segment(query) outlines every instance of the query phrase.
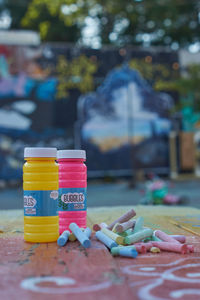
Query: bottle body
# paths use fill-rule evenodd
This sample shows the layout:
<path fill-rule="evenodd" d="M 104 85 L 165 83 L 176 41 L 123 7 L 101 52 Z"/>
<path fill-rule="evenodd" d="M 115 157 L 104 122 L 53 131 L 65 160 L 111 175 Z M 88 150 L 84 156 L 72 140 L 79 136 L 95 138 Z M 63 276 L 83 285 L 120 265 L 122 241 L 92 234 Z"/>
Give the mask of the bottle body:
<path fill-rule="evenodd" d="M 58 159 L 59 169 L 59 196 L 58 203 L 59 225 L 59 231 L 60 235 L 64 230 L 69 230 L 70 223 L 75 222 L 79 227 L 86 228 L 87 224 L 87 199 L 86 195 L 87 185 L 87 168 L 84 163 L 84 159 L 78 158 L 62 158 Z"/>
<path fill-rule="evenodd" d="M 52 242 L 56 241 L 59 235 L 58 230 L 57 199 L 58 201 L 58 165 L 53 157 L 28 157 L 24 159 L 27 160 L 26 161 L 23 167 L 23 178 L 24 200 L 24 239 L 28 242 Z"/>

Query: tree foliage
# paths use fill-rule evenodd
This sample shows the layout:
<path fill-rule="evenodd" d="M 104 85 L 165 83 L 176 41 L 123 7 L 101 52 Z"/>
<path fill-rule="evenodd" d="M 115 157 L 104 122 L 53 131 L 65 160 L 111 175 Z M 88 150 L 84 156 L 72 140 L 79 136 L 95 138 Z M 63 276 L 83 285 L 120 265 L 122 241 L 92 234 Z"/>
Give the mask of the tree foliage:
<path fill-rule="evenodd" d="M 200 65 L 198 64 L 192 64 L 187 67 L 187 68 L 183 74 L 183 75 L 176 79 L 166 81 L 162 79 L 158 80 L 156 83 L 155 88 L 158 90 L 172 90 L 177 91 L 180 95 L 185 96 L 187 96 L 191 91 L 195 94 L 200 98 L 200 92 L 199 88 L 200 78 Z"/>
<path fill-rule="evenodd" d="M 64 56 L 60 55 L 58 61 L 56 68 L 58 81 L 57 92 L 57 99 L 65 98 L 69 96 L 69 89 L 78 89 L 81 93 L 85 93 L 94 89 L 94 79 L 93 75 L 97 70 L 97 63 L 91 59 L 86 57 L 85 55 L 81 55 L 69 61 Z"/>
<path fill-rule="evenodd" d="M 174 78 L 170 80 L 166 80 L 163 78 L 157 81 L 154 86 L 156 90 L 174 91 L 178 92 L 181 97 L 181 101 L 180 102 L 176 104 L 175 110 L 178 111 L 184 108 L 185 107 L 191 107 L 193 106 L 196 111 L 200 112 L 200 91 L 199 87 L 200 79 L 200 64 L 190 64 L 178 78 Z"/>
<path fill-rule="evenodd" d="M 50 41 L 84 42 L 82 39 L 82 31 L 86 24 L 89 16 L 95 23 L 96 29 L 96 34 L 102 44 L 111 44 L 119 46 L 126 45 L 173 45 L 174 48 L 180 46 L 186 46 L 199 40 L 200 30 L 199 14 L 200 8 L 200 0 L 194 0 L 116 0 L 34 0 L 23 0 L 19 1 L 11 0 L 5 0 L 1 2 L 1 11 L 6 9 L 10 12 L 12 19 L 12 28 L 25 28 L 39 31 L 43 40 Z"/>

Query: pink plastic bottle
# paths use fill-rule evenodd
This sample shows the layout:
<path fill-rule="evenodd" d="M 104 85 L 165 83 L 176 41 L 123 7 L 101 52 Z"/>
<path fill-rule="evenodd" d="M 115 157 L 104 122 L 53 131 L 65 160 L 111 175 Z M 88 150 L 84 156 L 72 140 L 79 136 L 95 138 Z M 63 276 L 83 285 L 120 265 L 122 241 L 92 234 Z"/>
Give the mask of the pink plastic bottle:
<path fill-rule="evenodd" d="M 83 150 L 59 150 L 57 153 L 59 168 L 59 195 L 58 204 L 59 226 L 59 231 L 60 235 L 64 230 L 69 230 L 70 223 L 75 222 L 78 226 L 82 228 L 86 228 L 87 224 L 87 200 L 86 196 L 87 182 L 87 168 L 84 162 L 86 159 L 86 152 Z"/>

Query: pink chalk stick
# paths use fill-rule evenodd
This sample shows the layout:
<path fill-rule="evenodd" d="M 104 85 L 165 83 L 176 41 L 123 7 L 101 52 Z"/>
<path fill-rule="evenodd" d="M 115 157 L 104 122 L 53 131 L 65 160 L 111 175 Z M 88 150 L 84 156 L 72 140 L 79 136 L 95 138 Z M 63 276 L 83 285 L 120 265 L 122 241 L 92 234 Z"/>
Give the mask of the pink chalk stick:
<path fill-rule="evenodd" d="M 128 211 L 128 212 L 121 216 L 109 225 L 108 226 L 107 228 L 111 230 L 112 230 L 112 229 L 116 223 L 123 223 L 130 220 L 130 219 L 136 215 L 136 212 L 132 209 Z"/>
<path fill-rule="evenodd" d="M 101 230 L 101 228 L 99 224 L 94 224 L 93 226 L 93 230 L 97 232 L 97 231 Z"/>
<path fill-rule="evenodd" d="M 185 243 L 186 241 L 186 237 L 183 235 L 169 235 L 172 237 L 177 240 L 177 241 L 181 243 Z"/>
<path fill-rule="evenodd" d="M 187 247 L 189 251 L 189 252 L 194 253 L 194 246 L 192 245 L 187 245 Z"/>
<path fill-rule="evenodd" d="M 183 254 L 186 254 L 188 249 L 186 244 L 175 243 L 173 242 L 174 243 L 166 242 L 155 242 L 153 241 L 152 243 L 154 247 L 156 247 L 160 249 L 161 250 L 163 250 L 171 252 L 175 252 Z"/>
<path fill-rule="evenodd" d="M 179 241 L 178 241 L 169 235 L 164 232 L 160 230 L 156 230 L 154 233 L 156 236 L 157 237 L 163 241 L 171 243 L 178 243 L 179 245 Z"/>
<path fill-rule="evenodd" d="M 129 220 L 129 221 L 119 224 L 116 226 L 116 231 L 120 233 L 121 233 L 130 228 L 133 228 L 135 224 L 136 221 L 134 220 Z"/>
<path fill-rule="evenodd" d="M 145 254 L 147 251 L 146 247 L 144 245 L 140 245 L 134 244 L 135 247 L 137 252 L 143 254 Z"/>
<path fill-rule="evenodd" d="M 137 247 L 135 246 L 140 246 L 145 247 L 146 251 L 148 251 L 153 247 L 153 243 L 151 242 L 144 243 L 142 242 L 140 243 L 135 243 L 134 246 Z"/>
<path fill-rule="evenodd" d="M 93 226 L 93 230 L 96 231 L 98 231 L 102 229 L 102 228 L 106 228 L 107 226 L 107 224 L 102 222 L 103 223 L 98 224 L 94 224 Z"/>

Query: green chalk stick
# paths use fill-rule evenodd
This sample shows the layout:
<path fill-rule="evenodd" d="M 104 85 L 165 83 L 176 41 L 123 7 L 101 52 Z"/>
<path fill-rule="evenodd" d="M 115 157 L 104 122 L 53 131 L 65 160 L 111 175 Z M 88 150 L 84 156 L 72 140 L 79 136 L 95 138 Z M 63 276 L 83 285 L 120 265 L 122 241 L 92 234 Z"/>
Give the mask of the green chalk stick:
<path fill-rule="evenodd" d="M 133 231 L 133 233 L 137 233 L 139 230 L 140 232 L 143 227 L 144 223 L 144 218 L 142 217 L 138 217 L 140 218 L 137 218 Z"/>
<path fill-rule="evenodd" d="M 163 242 L 163 241 L 154 235 L 152 235 L 152 240 L 154 241 Z"/>
<path fill-rule="evenodd" d="M 121 233 L 116 232 L 118 233 L 117 234 L 123 237 L 125 237 L 131 234 L 133 234 L 133 230 L 131 229 L 129 229 Z"/>
<path fill-rule="evenodd" d="M 146 229 L 142 229 L 142 230 L 135 233 L 124 238 L 125 245 L 126 244 L 132 244 L 142 240 L 148 237 L 152 236 L 153 232 L 153 230 L 149 228 L 144 228 Z"/>

